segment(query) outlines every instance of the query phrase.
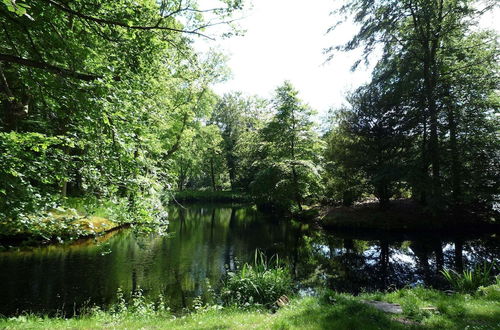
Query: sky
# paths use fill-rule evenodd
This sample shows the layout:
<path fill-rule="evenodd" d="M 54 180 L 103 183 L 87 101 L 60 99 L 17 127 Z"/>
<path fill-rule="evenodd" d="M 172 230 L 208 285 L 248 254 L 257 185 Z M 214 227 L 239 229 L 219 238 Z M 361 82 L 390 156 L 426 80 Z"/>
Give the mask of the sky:
<path fill-rule="evenodd" d="M 245 17 L 237 23 L 247 32 L 242 36 L 207 41 L 211 47 L 215 47 L 229 56 L 228 65 L 232 72 L 232 78 L 224 83 L 215 85 L 214 90 L 219 94 L 237 90 L 249 95 L 256 95 L 266 98 L 271 97 L 275 89 L 287 79 L 299 90 L 299 97 L 320 114 L 326 114 L 331 106 L 340 106 L 344 101 L 346 92 L 368 80 L 370 70 L 362 68 L 353 73 L 349 69 L 358 56 L 351 54 L 340 54 L 326 64 L 327 56 L 322 52 L 325 48 L 346 40 L 355 33 L 355 29 L 351 24 L 341 30 L 326 34 L 327 29 L 335 23 L 335 18 L 330 15 L 334 1 L 330 0 L 312 0 L 308 3 L 298 0 L 252 0 L 253 8 L 246 11 Z"/>
<path fill-rule="evenodd" d="M 299 97 L 317 111 L 320 117 L 326 114 L 329 108 L 339 108 L 345 101 L 346 93 L 369 80 L 371 68 L 361 65 L 354 73 L 350 69 L 353 63 L 360 58 L 360 52 L 339 53 L 330 61 L 326 63 L 327 57 L 323 52 L 325 48 L 345 42 L 356 33 L 357 29 L 352 23 L 345 24 L 339 29 L 327 34 L 328 28 L 336 23 L 337 17 L 329 15 L 338 1 L 326 0 L 311 0 L 307 2 L 298 0 L 252 0 L 253 8 L 246 11 L 245 16 L 238 24 L 247 32 L 243 36 L 213 41 L 204 40 L 207 44 L 220 50 L 229 56 L 228 65 L 232 72 L 232 79 L 213 87 L 218 94 L 237 90 L 249 95 L 257 95 L 269 99 L 275 90 L 283 81 L 288 80 L 299 90 Z M 486 18 L 487 25 L 495 25 L 496 21 L 493 14 Z"/>

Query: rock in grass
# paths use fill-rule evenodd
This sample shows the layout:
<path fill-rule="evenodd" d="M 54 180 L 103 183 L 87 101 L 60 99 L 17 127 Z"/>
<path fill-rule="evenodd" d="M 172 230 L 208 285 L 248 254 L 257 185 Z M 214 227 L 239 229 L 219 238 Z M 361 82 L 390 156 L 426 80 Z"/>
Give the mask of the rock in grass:
<path fill-rule="evenodd" d="M 433 306 L 428 306 L 430 307 L 421 307 L 420 310 L 429 312 L 434 313 L 438 313 L 438 308 Z"/>
<path fill-rule="evenodd" d="M 394 304 L 386 302 L 378 301 L 372 301 L 362 300 L 363 303 L 371 306 L 377 309 L 387 313 L 400 314 L 403 312 L 401 306 L 398 304 Z"/>
<path fill-rule="evenodd" d="M 289 299 L 286 295 L 282 295 L 280 298 L 279 297 L 275 303 L 280 308 L 285 306 L 289 304 L 290 300 Z"/>

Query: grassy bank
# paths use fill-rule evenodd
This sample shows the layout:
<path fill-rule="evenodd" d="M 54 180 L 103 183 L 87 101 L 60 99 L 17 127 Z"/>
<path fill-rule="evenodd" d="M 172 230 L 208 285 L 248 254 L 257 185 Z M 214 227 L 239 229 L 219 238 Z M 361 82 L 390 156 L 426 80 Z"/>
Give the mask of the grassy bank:
<path fill-rule="evenodd" d="M 477 217 L 470 215 L 445 213 L 438 215 L 430 214 L 427 210 L 412 202 L 407 200 L 400 201 L 392 201 L 390 207 L 386 209 L 381 209 L 377 203 L 366 203 L 350 207 L 339 206 L 335 207 L 326 207 L 320 208 L 317 221 L 324 229 L 362 229 L 382 231 L 427 231 L 432 228 L 432 231 L 461 229 L 484 230 L 499 230 L 500 224 L 493 219 Z"/>
<path fill-rule="evenodd" d="M 5 329 L 97 329 L 101 328 L 114 329 L 285 329 L 457 329 L 500 329 L 500 303 L 497 286 L 497 295 L 474 295 L 456 294 L 450 295 L 437 291 L 420 288 L 402 290 L 389 293 L 366 294 L 358 297 L 330 292 L 323 293 L 318 296 L 292 299 L 290 304 L 273 313 L 267 310 L 255 308 L 249 309 L 225 308 L 218 306 L 198 306 L 196 311 L 184 316 L 173 316 L 166 309 L 157 310 L 143 306 L 135 306 L 133 310 L 129 309 L 115 313 L 96 310 L 82 316 L 71 318 L 55 318 L 28 316 L 0 319 L 0 328 Z M 404 314 L 388 314 L 364 303 L 366 299 L 381 300 L 401 304 Z"/>
<path fill-rule="evenodd" d="M 225 191 L 207 191 L 187 190 L 179 191 L 174 193 L 171 199 L 171 203 L 176 201 L 182 203 L 200 202 L 223 203 L 247 203 L 252 201 L 249 195 L 243 192 Z"/>

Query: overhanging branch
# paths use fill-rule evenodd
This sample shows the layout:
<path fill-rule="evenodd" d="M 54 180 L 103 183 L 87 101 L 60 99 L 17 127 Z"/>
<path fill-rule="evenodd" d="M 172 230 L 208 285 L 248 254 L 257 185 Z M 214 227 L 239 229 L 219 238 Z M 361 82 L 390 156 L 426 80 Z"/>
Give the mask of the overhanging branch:
<path fill-rule="evenodd" d="M 155 25 L 131 25 L 123 22 L 95 17 L 85 14 L 70 8 L 68 6 L 64 5 L 52 0 L 43 0 L 52 5 L 58 9 L 67 13 L 85 20 L 91 21 L 96 23 L 109 25 L 118 26 L 129 29 L 142 30 L 165 30 L 174 32 L 192 34 L 204 37 L 210 39 L 214 39 L 198 31 L 202 28 L 197 28 L 193 30 L 189 30 L 179 29 L 171 27 L 165 26 L 161 26 L 160 24 L 163 18 L 158 21 Z M 183 7 L 182 9 L 175 12 L 190 10 Z"/>
<path fill-rule="evenodd" d="M 17 56 L 5 54 L 0 54 L 0 62 L 4 62 L 13 63 L 21 65 L 45 70 L 62 76 L 75 78 L 81 80 L 88 81 L 92 81 L 101 77 L 94 74 L 81 73 L 47 63 L 32 60 L 23 58 Z"/>

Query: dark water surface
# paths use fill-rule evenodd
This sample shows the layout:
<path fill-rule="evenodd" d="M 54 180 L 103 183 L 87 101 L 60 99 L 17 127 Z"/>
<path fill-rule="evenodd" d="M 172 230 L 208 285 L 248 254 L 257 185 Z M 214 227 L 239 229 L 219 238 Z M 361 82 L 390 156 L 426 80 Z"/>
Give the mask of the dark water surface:
<path fill-rule="evenodd" d="M 463 269 L 485 261 L 490 263 L 500 259 L 500 242 L 498 236 L 492 234 L 476 235 L 386 235 L 367 232 L 338 232 L 326 233 L 311 229 L 306 225 L 261 214 L 249 207 L 232 207 L 216 205 L 173 209 L 170 215 L 169 236 L 136 234 L 133 230 L 127 229 L 111 233 L 96 240 L 87 240 L 68 245 L 50 246 L 18 251 L 0 252 L 0 314 L 11 315 L 27 311 L 39 313 L 53 313 L 58 310 L 70 315 L 84 307 L 96 304 L 104 306 L 115 301 L 118 288 L 127 293 L 140 288 L 150 297 L 164 296 L 167 303 L 174 311 L 190 305 L 194 297 L 207 295 L 208 284 L 217 289 L 225 272 L 253 259 L 255 249 L 261 249 L 268 255 L 277 254 L 288 263 L 302 287 L 325 285 L 338 290 L 356 293 L 361 291 L 420 284 L 437 286 L 444 285 L 438 271 L 443 268 Z"/>

